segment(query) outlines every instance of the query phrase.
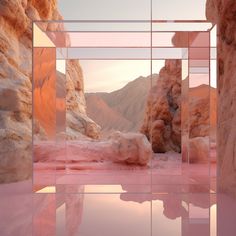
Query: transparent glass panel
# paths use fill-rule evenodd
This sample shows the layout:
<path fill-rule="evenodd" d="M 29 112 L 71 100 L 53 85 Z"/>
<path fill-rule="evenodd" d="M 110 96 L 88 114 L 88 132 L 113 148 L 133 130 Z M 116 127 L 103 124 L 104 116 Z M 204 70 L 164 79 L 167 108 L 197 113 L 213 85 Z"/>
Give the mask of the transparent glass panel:
<path fill-rule="evenodd" d="M 34 139 L 33 148 L 33 159 L 34 173 L 33 171 L 34 178 L 33 182 L 35 191 L 39 190 L 39 187 L 51 186 L 55 185 L 55 180 L 56 160 L 54 154 L 55 147 L 56 129 L 56 59 L 56 48 L 34 48 L 33 55 L 33 141 Z"/>
<path fill-rule="evenodd" d="M 216 25 L 211 29 L 210 34 L 210 43 L 211 47 L 216 48 L 217 46 L 217 26 Z"/>
<path fill-rule="evenodd" d="M 210 58 L 215 58 L 215 48 L 209 49 L 209 23 L 185 22 L 152 22 L 154 32 L 148 32 L 150 23 L 140 21 L 133 30 L 128 31 L 133 23 L 114 22 L 115 29 L 111 23 L 109 31 L 108 23 L 99 22 L 95 23 L 88 22 L 89 28 L 85 29 L 86 22 L 68 22 L 67 26 L 71 31 L 65 30 L 62 23 L 58 25 L 54 22 L 37 23 L 42 33 L 58 48 L 49 48 L 49 44 L 42 42 L 35 45 L 34 60 L 36 93 L 38 84 L 45 89 L 45 93 L 35 96 L 35 102 L 43 100 L 40 96 L 47 96 L 46 110 L 54 103 L 54 107 L 49 113 L 40 111 L 36 113 L 36 117 L 47 117 L 53 113 L 52 117 L 49 122 L 40 121 L 45 128 L 50 142 L 44 140 L 43 149 L 37 148 L 37 138 L 35 155 L 37 161 L 35 175 L 36 191 L 51 192 L 60 191 L 62 186 L 75 186 L 85 185 L 85 189 L 67 190 L 77 192 L 121 192 L 125 191 L 134 192 L 143 192 L 166 193 L 209 192 L 209 178 L 210 126 L 214 122 L 209 118 L 210 104 L 209 99 L 212 95 L 209 88 L 211 75 L 210 68 L 216 64 L 209 62 Z M 151 87 L 154 101 L 151 107 L 151 117 L 154 113 L 153 104 L 157 102 L 159 94 L 155 99 L 154 92 L 160 86 L 170 79 L 165 88 L 173 82 L 174 77 L 179 76 L 179 84 L 169 88 L 167 103 L 172 104 L 170 110 L 172 115 L 176 109 L 173 99 L 180 100 L 181 112 L 181 121 L 176 119 L 173 126 L 180 122 L 181 130 L 180 139 L 181 143 L 177 153 L 157 154 L 150 162 L 148 166 L 137 166 L 123 165 L 117 160 L 107 162 L 107 158 L 117 158 L 111 145 L 117 145 L 118 137 L 112 138 L 112 131 L 131 132 L 139 132 L 140 123 L 135 130 L 126 127 L 136 126 L 135 119 L 139 116 L 134 115 L 136 104 L 128 104 L 128 100 L 137 101 L 141 94 L 144 102 L 139 102 L 139 106 L 145 107 L 146 97 Z M 138 81 L 145 81 L 145 85 L 139 86 L 141 90 L 135 93 L 135 89 L 129 89 Z M 203 145 L 206 156 L 200 153 L 195 164 L 196 150 L 200 152 Z M 195 109 L 196 102 L 204 107 L 203 112 Z M 151 128 L 151 135 L 148 139 L 153 143 L 153 131 L 157 132 Z M 177 96 L 177 89 L 181 90 L 178 97 L 170 99 L 169 95 Z M 49 60 L 44 56 L 44 48 L 48 54 Z M 152 121 L 157 126 L 162 126 L 160 122 Z M 122 109 L 122 104 L 126 104 L 124 115 Z M 127 115 L 133 116 L 134 120 L 129 120 Z M 200 125 L 201 129 L 194 127 L 196 123 Z M 121 146 L 128 148 L 126 141 Z M 96 134 L 99 124 L 101 132 Z M 104 128 L 104 122 L 111 125 Z M 128 143 L 132 143 L 130 138 L 126 137 Z M 93 31 L 97 23 L 100 27 Z M 207 32 L 198 32 L 199 28 Z M 114 122 L 107 121 L 112 117 Z M 45 48 L 37 47 L 45 44 Z M 91 108 L 91 104 L 98 104 Z"/>
<path fill-rule="evenodd" d="M 188 96 L 189 80 L 188 75 L 189 77 L 189 64 L 188 60 L 182 60 L 182 72 L 181 91 L 181 140 L 182 138 L 181 142 L 182 148 L 181 146 L 182 161 L 188 163 L 188 152 L 189 146 L 188 142 L 189 122 L 189 115 L 188 117 L 189 110 L 188 112 L 189 106 L 188 101 L 189 97 Z"/>
<path fill-rule="evenodd" d="M 56 235 L 56 220 L 55 222 L 56 216 L 56 208 L 57 210 L 56 202 L 56 198 L 55 194 L 43 193 L 45 194 L 33 194 L 32 198 L 33 206 L 33 217 L 32 215 L 33 221 L 33 235 L 38 235 L 36 234 L 43 235 Z"/>
<path fill-rule="evenodd" d="M 186 48 L 153 48 L 152 51 L 152 58 L 153 60 L 162 59 L 187 59 L 188 57 L 188 49 Z"/>
<path fill-rule="evenodd" d="M 56 51 L 56 59 L 59 60 L 60 59 L 65 60 L 67 57 L 67 48 L 57 48 Z"/>
<path fill-rule="evenodd" d="M 210 88 L 209 67 L 208 69 L 208 73 L 203 74 L 201 73 L 191 73 L 192 68 L 190 68 L 189 81 L 189 133 L 189 173 L 190 183 L 193 183 L 191 191 L 195 191 L 194 188 L 203 191 L 209 191 L 210 183 L 209 175 L 210 167 Z"/>
<path fill-rule="evenodd" d="M 211 168 L 210 173 L 211 171 L 211 190 L 216 193 L 216 187 L 217 167 L 216 169 L 217 163 L 217 154 L 216 150 L 217 146 L 216 144 L 217 124 L 217 78 L 217 64 L 216 60 L 210 60 L 210 110 L 210 152 Z"/>
<path fill-rule="evenodd" d="M 70 35 L 71 45 L 73 47 L 150 47 L 150 32 L 98 32 L 93 33 L 95 32 L 78 33 L 74 32 L 69 34 Z"/>
<path fill-rule="evenodd" d="M 210 48 L 211 59 L 214 60 L 218 59 L 217 58 L 217 48 L 216 47 L 214 48 Z"/>
<path fill-rule="evenodd" d="M 47 35 L 43 30 L 43 29 L 40 24 L 34 23 L 33 24 L 33 46 L 36 47 L 55 47 L 55 44 L 53 42 Z"/>
<path fill-rule="evenodd" d="M 84 20 L 78 21 L 72 20 L 74 21 L 62 21 L 56 22 L 57 26 L 55 29 L 55 22 L 51 21 L 45 22 L 37 22 L 38 27 L 44 32 L 46 31 L 55 32 L 109 32 L 150 32 L 151 28 L 151 26 L 150 21 L 139 20 L 135 21 L 123 21 L 125 20 L 119 21 L 120 20 L 114 21 L 110 21 L 100 20 L 102 21 L 94 20 Z M 47 27 L 44 26 L 47 25 Z"/>
<path fill-rule="evenodd" d="M 102 60 L 107 59 L 107 60 L 111 59 L 115 60 L 120 59 L 120 60 L 124 59 L 137 60 L 150 60 L 150 52 L 151 52 L 150 48 L 68 48 L 68 52 L 67 57 L 69 59 L 76 59 L 85 60 L 83 59 L 92 60 Z"/>
<path fill-rule="evenodd" d="M 210 54 L 210 49 L 208 48 L 189 48 L 189 56 L 190 60 L 209 60 Z"/>
<path fill-rule="evenodd" d="M 158 32 L 154 32 L 156 33 L 152 33 L 152 46 L 155 47 L 173 47 L 173 44 L 172 39 L 174 35 L 174 33 L 170 32 L 166 33 L 164 32 L 162 33 Z"/>
<path fill-rule="evenodd" d="M 200 68 L 198 67 L 203 68 L 209 68 L 209 60 L 190 60 L 190 65 L 188 65 L 192 68 Z"/>
<path fill-rule="evenodd" d="M 69 47 L 71 43 L 71 42 L 69 34 L 70 33 L 58 31 L 53 32 L 55 31 L 45 31 L 45 32 L 48 37 L 53 43 L 56 47 Z"/>
<path fill-rule="evenodd" d="M 193 32 L 189 33 L 189 39 L 190 45 L 188 46 L 193 47 L 201 48 L 204 47 L 209 48 L 210 46 L 210 33 L 208 32 Z"/>
<path fill-rule="evenodd" d="M 188 22 L 184 21 L 176 22 L 169 21 L 163 22 L 158 19 L 156 20 L 157 21 L 153 20 L 152 27 L 152 31 L 155 32 L 189 32 L 187 31 L 191 32 L 198 31 L 196 32 L 203 31 L 207 31 L 211 29 L 212 25 L 212 23 L 206 22 Z"/>

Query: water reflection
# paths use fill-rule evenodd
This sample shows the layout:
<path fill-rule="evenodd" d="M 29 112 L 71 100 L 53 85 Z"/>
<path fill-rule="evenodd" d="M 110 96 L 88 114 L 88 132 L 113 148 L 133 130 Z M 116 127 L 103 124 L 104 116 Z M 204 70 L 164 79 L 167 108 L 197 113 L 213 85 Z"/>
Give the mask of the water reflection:
<path fill-rule="evenodd" d="M 118 193 L 82 193 L 87 188 L 93 191 L 92 186 L 74 185 L 69 186 L 63 185 L 57 186 L 57 193 L 31 193 L 32 181 L 26 181 L 18 183 L 2 185 L 0 187 L 0 231 L 2 236 L 15 235 L 44 235 L 92 236 L 97 235 L 109 236 L 128 235 L 146 236 L 151 235 L 186 236 L 193 235 L 214 236 L 234 236 L 236 232 L 235 220 L 236 216 L 236 200 L 226 195 L 219 194 L 195 193 L 174 193 L 166 188 L 164 193 L 153 194 L 146 192 L 140 192 L 140 186 L 124 186 L 118 185 L 111 188 Z M 216 220 L 216 208 L 217 210 L 217 223 Z"/>

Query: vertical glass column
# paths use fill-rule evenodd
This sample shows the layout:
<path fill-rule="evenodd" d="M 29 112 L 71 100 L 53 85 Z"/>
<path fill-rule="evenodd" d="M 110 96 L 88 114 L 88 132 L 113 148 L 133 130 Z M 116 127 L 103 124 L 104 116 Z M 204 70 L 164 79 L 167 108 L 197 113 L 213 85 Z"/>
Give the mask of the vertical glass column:
<path fill-rule="evenodd" d="M 188 136 L 189 140 L 188 144 L 189 148 L 188 152 L 189 170 L 189 178 L 190 192 L 200 191 L 203 192 L 209 192 L 210 184 L 210 177 L 209 173 L 210 167 L 210 41 L 209 32 L 190 32 L 189 37 L 189 89 L 188 93 L 189 119 L 189 134 Z"/>
<path fill-rule="evenodd" d="M 189 72 L 189 67 L 188 60 L 182 60 L 182 74 L 181 93 L 181 147 L 182 161 L 184 162 L 188 162 L 188 129 L 189 119 L 188 112 L 189 114 L 188 107 L 188 96 L 189 80 L 188 76 Z"/>
<path fill-rule="evenodd" d="M 55 161 L 53 153 L 55 152 L 56 124 L 56 77 L 55 69 L 56 67 L 56 49 L 52 47 L 35 47 L 33 50 L 33 145 L 33 164 L 34 168 L 33 175 L 33 180 L 35 191 L 39 188 L 55 185 L 55 172 L 56 168 Z"/>
<path fill-rule="evenodd" d="M 216 188 L 217 168 L 216 143 L 217 121 L 217 26 L 214 26 L 210 32 L 210 154 L 211 166 L 210 170 L 211 182 L 211 190 L 212 192 L 216 192 Z"/>
<path fill-rule="evenodd" d="M 67 159 L 67 148 L 66 142 L 67 138 L 66 127 L 66 59 L 62 57 L 59 57 L 59 59 L 56 59 L 56 144 L 58 152 L 57 151 L 56 159 L 57 163 L 56 170 L 57 175 L 55 176 L 58 178 L 66 173 Z M 62 49 L 57 49 L 57 53 L 57 57 L 60 52 L 59 52 L 60 50 L 63 57 L 63 54 Z"/>

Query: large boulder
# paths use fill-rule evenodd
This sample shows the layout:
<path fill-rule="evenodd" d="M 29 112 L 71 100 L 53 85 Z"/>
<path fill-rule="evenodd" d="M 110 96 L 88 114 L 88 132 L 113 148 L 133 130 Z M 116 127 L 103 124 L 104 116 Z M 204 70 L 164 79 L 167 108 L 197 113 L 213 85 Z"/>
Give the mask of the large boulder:
<path fill-rule="evenodd" d="M 209 144 L 209 137 L 197 137 L 189 139 L 188 148 L 188 155 L 183 155 L 183 159 L 182 160 L 186 162 L 193 163 L 208 163 L 210 159 L 209 158 L 210 151 Z M 183 147 L 183 152 L 186 152 L 187 147 L 184 144 Z M 184 159 L 184 158 L 188 156 L 188 160 Z"/>
<path fill-rule="evenodd" d="M 71 164 L 69 166 L 73 168 L 73 165 L 83 166 L 83 163 L 91 163 L 89 164 L 100 162 L 111 162 L 125 164 L 130 164 L 139 165 L 143 166 L 148 164 L 152 157 L 152 151 L 151 146 L 144 134 L 134 133 L 126 133 L 116 132 L 111 135 L 109 139 L 105 140 L 99 140 L 85 139 L 84 137 L 79 140 L 73 140 L 60 143 L 56 143 L 49 141 L 40 141 L 35 143 L 34 154 L 34 159 L 36 164 L 44 163 L 46 167 L 50 166 L 52 162 L 53 169 L 59 164 L 64 163 L 64 165 Z M 106 168 L 106 165 L 103 166 Z"/>

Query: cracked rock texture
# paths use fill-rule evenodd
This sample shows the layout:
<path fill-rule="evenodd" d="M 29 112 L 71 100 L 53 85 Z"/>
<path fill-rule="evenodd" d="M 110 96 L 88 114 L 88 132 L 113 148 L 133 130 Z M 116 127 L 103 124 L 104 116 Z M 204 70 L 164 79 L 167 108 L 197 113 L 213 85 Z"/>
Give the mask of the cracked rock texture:
<path fill-rule="evenodd" d="M 180 152 L 181 144 L 181 119 L 180 115 L 181 99 L 181 61 L 177 60 L 166 60 L 165 65 L 161 70 L 159 74 L 159 78 L 156 83 L 152 88 L 149 94 L 147 102 L 145 116 L 143 124 L 141 128 L 141 132 L 145 134 L 149 140 L 152 140 L 152 147 L 154 152 L 166 152 L 172 150 Z"/>
<path fill-rule="evenodd" d="M 183 131 L 189 130 L 189 138 L 192 139 L 198 137 L 208 137 L 210 132 L 209 127 L 210 121 L 214 129 L 216 125 L 216 92 L 214 88 L 210 88 L 211 100 L 211 116 L 209 117 L 210 108 L 209 99 L 209 86 L 203 84 L 199 86 L 189 88 L 188 80 L 182 80 L 181 69 L 181 60 L 171 60 L 169 59 L 165 61 L 165 66 L 160 70 L 158 79 L 152 88 L 149 95 L 146 106 L 146 112 L 141 131 L 143 133 L 152 141 L 153 152 L 160 153 L 171 151 L 181 152 L 181 126 Z M 188 45 L 188 34 L 177 32 L 172 39 L 173 46 L 181 47 Z M 191 44 L 194 41 L 197 35 L 191 33 L 189 36 Z M 183 110 L 181 115 L 181 109 L 186 108 L 186 101 L 188 104 L 188 110 Z"/>
<path fill-rule="evenodd" d="M 31 149 L 32 119 L 32 31 L 32 20 L 61 20 L 62 18 L 57 9 L 57 4 L 55 0 L 48 1 L 44 0 L 39 1 L 35 0 L 1 0 L 0 3 L 0 182 L 6 182 L 17 181 L 29 178 L 32 173 L 32 153 Z M 68 61 L 68 68 L 67 101 L 69 108 L 67 123 L 69 127 L 68 133 L 71 138 L 78 136 L 80 132 L 91 137 L 97 137 L 99 132 L 99 127 L 91 120 L 86 116 L 83 89 L 83 78 L 80 66 L 77 61 Z M 47 136 L 48 130 L 40 120 L 36 120 L 34 130 L 42 136 Z M 62 25 L 53 24 L 48 27 L 56 29 L 62 27 Z M 80 130 L 75 124 L 79 120 L 84 128 Z M 46 88 L 48 84 L 44 83 L 44 87 L 41 87 L 41 93 Z M 48 110 L 43 112 L 49 112 L 53 107 L 48 106 Z M 70 112 L 72 108 L 74 111 Z"/>
<path fill-rule="evenodd" d="M 218 104 L 217 143 L 217 148 L 219 171 L 218 177 L 219 189 L 232 194 L 236 197 L 236 98 L 236 35 L 236 0 L 208 0 L 207 2 L 206 15 L 209 21 L 217 23 L 218 27 Z"/>

